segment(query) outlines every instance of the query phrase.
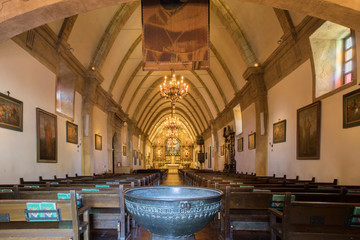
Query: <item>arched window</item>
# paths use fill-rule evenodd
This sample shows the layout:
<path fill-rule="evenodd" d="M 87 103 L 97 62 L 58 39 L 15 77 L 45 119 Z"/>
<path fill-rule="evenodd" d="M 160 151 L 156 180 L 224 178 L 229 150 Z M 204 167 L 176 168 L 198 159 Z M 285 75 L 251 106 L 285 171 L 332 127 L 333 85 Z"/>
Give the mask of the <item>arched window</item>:
<path fill-rule="evenodd" d="M 243 132 L 242 119 L 242 114 L 240 104 L 237 105 L 237 106 L 233 108 L 235 124 L 236 132 L 235 130 L 235 135 L 238 135 L 242 133 Z"/>
<path fill-rule="evenodd" d="M 355 76 L 354 72 L 355 60 L 355 43 L 354 32 L 349 28 L 330 22 L 326 22 L 310 36 L 310 42 L 312 50 L 315 83 L 314 96 L 316 98 L 326 96 L 338 89 L 355 84 Z"/>

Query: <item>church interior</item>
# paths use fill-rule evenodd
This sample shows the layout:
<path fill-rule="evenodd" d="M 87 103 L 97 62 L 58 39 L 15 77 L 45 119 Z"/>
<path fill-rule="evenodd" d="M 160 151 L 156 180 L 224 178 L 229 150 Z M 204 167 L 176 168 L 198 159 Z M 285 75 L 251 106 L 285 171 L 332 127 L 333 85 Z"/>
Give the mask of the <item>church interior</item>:
<path fill-rule="evenodd" d="M 299 1 L 249 0 L 181 0 L 165 1 L 113 0 L 105 1 L 67 0 L 47 1 L 1 0 L 0 8 L 0 222 L 5 212 L 1 206 L 7 190 L 20 193 L 27 183 L 49 189 L 53 182 L 69 182 L 79 179 L 106 183 L 105 179 L 124 183 L 124 187 L 155 185 L 178 185 L 215 188 L 223 190 L 223 206 L 231 193 L 236 198 L 254 197 L 247 186 L 237 191 L 230 190 L 244 184 L 265 190 L 260 194 L 268 196 L 268 192 L 282 192 L 285 206 L 296 194 L 296 199 L 323 199 L 298 194 L 298 187 L 303 186 L 310 192 L 314 193 L 313 185 L 320 189 L 318 194 L 347 194 L 350 190 L 360 194 L 360 163 L 359 159 L 360 113 L 359 62 L 357 58 L 360 54 L 360 1 L 328 0 Z M 236 228 L 245 229 L 250 225 L 236 224 L 225 213 L 196 235 L 196 239 L 232 239 L 240 239 L 235 232 Z M 273 226 L 266 205 L 266 221 L 256 219 L 250 230 L 267 232 L 254 237 L 241 232 L 241 239 L 315 239 L 290 237 Z M 112 227 L 120 234 L 113 239 L 127 239 L 125 232 L 130 230 L 132 239 L 147 239 L 150 235 L 135 223 L 128 230 L 121 227 Z M 348 226 L 345 231 L 348 238 L 341 238 L 339 232 L 329 234 L 327 239 L 359 239 L 360 231 Z M 354 194 L 350 204 L 359 203 L 352 214 L 360 221 L 360 199 Z M 311 216 L 311 221 L 317 225 L 325 225 L 324 220 Z M 108 192 L 109 199 L 118 198 L 120 188 L 116 188 L 117 194 Z M 78 233 L 73 239 L 86 238 L 88 233 Z M 100 215 L 92 224 L 102 226 Z M 280 211 L 274 210 L 271 214 L 279 218 Z"/>

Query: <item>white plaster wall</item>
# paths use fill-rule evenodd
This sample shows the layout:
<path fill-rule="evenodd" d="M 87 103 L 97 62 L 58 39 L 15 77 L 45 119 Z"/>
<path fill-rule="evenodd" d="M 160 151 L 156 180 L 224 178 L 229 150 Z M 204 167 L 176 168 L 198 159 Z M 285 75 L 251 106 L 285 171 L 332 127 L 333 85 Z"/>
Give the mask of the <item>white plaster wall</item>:
<path fill-rule="evenodd" d="M 309 179 L 315 176 L 317 181 L 331 181 L 335 178 L 339 179 L 340 184 L 358 184 L 360 181 L 360 175 L 357 173 L 360 168 L 360 163 L 359 159 L 360 153 L 359 143 L 360 127 L 356 127 L 345 129 L 342 126 L 343 122 L 342 117 L 343 112 L 342 101 L 343 95 L 360 87 L 357 85 L 326 98 L 322 100 L 321 145 L 320 160 L 296 160 L 296 123 L 297 109 L 312 103 L 312 70 L 309 60 L 292 73 L 275 86 L 269 90 L 268 94 L 269 114 L 269 142 L 272 142 L 273 128 L 273 123 L 286 119 L 287 121 L 287 137 L 285 143 L 274 144 L 273 147 L 269 147 L 269 174 L 283 175 L 284 174 L 292 178 L 298 175 L 302 179 Z M 360 41 L 359 32 L 357 35 L 357 44 L 359 47 Z M 360 52 L 358 47 L 356 56 L 360 56 Z M 357 69 L 360 67 L 358 60 Z M 360 75 L 358 71 L 358 80 Z"/>
<path fill-rule="evenodd" d="M 100 109 L 96 106 L 95 105 L 93 112 L 93 120 L 94 146 L 92 146 L 94 149 L 93 154 L 94 152 L 94 173 L 99 174 L 104 172 L 108 170 L 106 169 L 112 168 L 112 166 L 108 166 L 108 153 L 107 148 L 108 144 L 107 137 L 107 114 Z M 102 136 L 102 150 L 96 150 L 95 147 L 95 134 Z"/>
<path fill-rule="evenodd" d="M 255 104 L 252 104 L 246 108 L 242 113 L 243 129 L 243 133 L 237 136 L 238 139 L 238 137 L 243 137 L 243 141 L 244 141 L 243 147 L 244 151 L 242 152 L 237 152 L 237 139 L 235 140 L 235 150 L 236 168 L 237 172 L 242 172 L 255 173 L 255 163 L 256 149 L 249 150 L 248 147 L 248 135 L 254 132 L 256 132 L 256 115 Z"/>
<path fill-rule="evenodd" d="M 21 132 L 0 128 L 0 183 L 18 183 L 21 176 L 26 180 L 38 180 L 39 175 L 45 178 L 53 178 L 54 174 L 59 177 L 63 177 L 67 174 L 81 173 L 81 146 L 77 147 L 77 145 L 66 143 L 66 130 L 65 119 L 57 115 L 58 133 L 58 163 L 36 163 L 36 106 L 55 115 L 55 89 L 56 75 L 49 70 L 12 41 L 8 41 L 0 44 L 0 92 L 4 93 L 7 91 L 11 91 L 11 96 L 23 102 L 23 132 Z M 81 136 L 81 96 L 76 93 L 75 100 L 75 122 L 79 127 L 79 136 Z M 79 143 L 82 141 L 79 137 Z"/>

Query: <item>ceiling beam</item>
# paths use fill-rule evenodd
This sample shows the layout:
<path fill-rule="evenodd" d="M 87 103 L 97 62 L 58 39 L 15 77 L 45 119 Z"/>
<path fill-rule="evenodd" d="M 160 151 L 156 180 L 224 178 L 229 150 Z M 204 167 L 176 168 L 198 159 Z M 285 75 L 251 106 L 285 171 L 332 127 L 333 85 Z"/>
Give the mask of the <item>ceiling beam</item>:
<path fill-rule="evenodd" d="M 255 54 L 252 49 L 239 24 L 236 18 L 232 13 L 230 9 L 223 0 L 211 0 L 210 8 L 211 8 L 229 32 L 244 61 L 248 67 L 252 66 L 256 63 L 259 63 Z"/>
<path fill-rule="evenodd" d="M 113 78 L 110 86 L 108 92 L 111 94 L 118 80 L 120 74 L 129 58 L 136 48 L 141 41 L 142 39 L 142 35 L 140 34 L 132 44 L 123 58 Z"/>
<path fill-rule="evenodd" d="M 224 60 L 221 56 L 221 55 L 217 50 L 216 48 L 210 40 L 210 48 L 213 53 L 214 54 L 216 58 L 219 62 L 227 76 L 232 86 L 235 93 L 236 94 L 239 90 L 234 78 L 232 74 Z"/>
<path fill-rule="evenodd" d="M 122 90 L 120 98 L 118 102 L 118 103 L 121 107 L 122 103 L 122 102 L 133 80 L 142 67 L 142 61 L 140 61 L 136 68 L 134 70 L 129 78 L 130 79 L 127 79 L 126 83 L 123 89 Z"/>
<path fill-rule="evenodd" d="M 193 98 L 191 94 L 189 94 L 188 97 L 182 99 L 182 101 L 184 101 L 193 109 L 192 113 L 193 112 L 197 115 L 199 120 L 204 128 L 204 129 L 208 127 L 205 127 L 204 122 L 207 123 L 206 118 L 204 113 L 198 104 Z M 148 118 L 148 116 L 152 110 L 154 106 L 156 106 L 161 100 L 165 100 L 162 98 L 157 98 L 156 102 L 150 106 L 149 106 L 158 95 L 159 94 L 155 94 L 150 100 L 145 108 L 146 109 L 148 109 L 147 113 L 145 115 L 145 112 L 141 115 L 138 121 L 137 120 L 138 125 L 143 125 L 143 121 Z M 189 96 L 192 100 L 193 99 L 194 105 L 193 103 L 192 105 L 188 99 Z M 201 115 L 202 113 L 203 121 L 201 118 L 198 112 L 200 111 Z M 198 111 L 195 109 L 194 104 L 199 109 Z M 209 124 L 205 125 L 208 126 L 208 125 Z"/>
<path fill-rule="evenodd" d="M 62 42 L 67 43 L 68 39 L 70 35 L 74 25 L 77 19 L 78 15 L 76 15 L 69 17 L 64 19 L 64 20 L 58 35 L 57 50 L 58 50 L 61 43 Z"/>
<path fill-rule="evenodd" d="M 212 114 L 210 109 L 205 100 L 201 94 L 193 84 L 187 79 L 185 79 L 188 84 L 190 88 L 190 91 L 193 91 L 194 95 L 199 96 L 200 101 L 204 106 L 211 121 L 212 120 L 214 119 L 214 116 Z M 153 90 L 158 88 L 157 87 L 163 82 L 163 78 L 159 78 L 158 80 L 154 81 L 152 85 L 148 88 L 145 94 L 142 95 L 144 96 L 149 96 Z M 131 118 L 134 119 L 136 119 L 138 114 L 140 114 L 140 110 L 145 102 L 147 102 L 147 98 L 145 97 L 141 99 L 141 100 L 137 106 Z"/>
<path fill-rule="evenodd" d="M 170 103 L 168 102 L 163 102 L 154 109 L 151 114 L 148 118 L 145 118 L 149 121 L 145 122 L 144 123 L 142 129 L 145 130 L 150 120 L 157 111 L 166 104 Z M 201 128 L 200 124 L 199 124 L 198 120 L 186 106 L 182 103 L 178 103 L 178 104 L 182 104 L 191 115 L 195 121 L 198 127 L 198 132 L 201 132 L 205 130 L 205 127 Z M 171 106 L 170 108 L 170 112 L 168 114 L 170 115 L 171 110 Z M 183 111 L 183 109 L 181 108 L 177 108 L 180 109 Z"/>
<path fill-rule="evenodd" d="M 196 72 L 192 70 L 191 72 L 196 78 L 200 83 L 207 93 L 209 97 L 217 112 L 218 113 L 220 112 L 219 107 L 218 107 L 214 98 L 210 91 L 206 85 L 200 77 Z M 217 90 L 220 92 L 220 91 L 219 87 Z"/>
<path fill-rule="evenodd" d="M 155 117 L 153 117 L 150 123 L 146 128 L 144 132 L 146 133 L 150 133 L 151 131 L 151 129 L 153 129 L 155 125 L 154 123 L 155 123 L 160 119 L 165 116 L 167 116 L 170 109 L 170 107 L 162 109 L 160 112 L 159 111 Z M 180 109 L 179 111 L 178 109 L 177 115 L 179 115 L 183 117 L 183 120 L 188 121 L 190 121 L 190 126 L 195 126 L 190 117 L 184 111 Z M 197 135 L 199 135 L 200 131 L 199 133 L 195 127 L 194 132 Z"/>
<path fill-rule="evenodd" d="M 284 34 L 290 34 L 290 35 L 295 42 L 297 38 L 297 35 L 296 30 L 289 12 L 288 10 L 279 9 L 277 8 L 273 8 L 276 15 L 281 26 L 283 30 Z"/>
<path fill-rule="evenodd" d="M 109 52 L 111 49 L 120 31 L 136 9 L 140 6 L 140 0 L 135 2 L 125 3 L 121 5 L 116 13 L 108 25 L 98 45 L 94 55 L 91 61 L 89 68 L 95 68 L 100 72 Z"/>

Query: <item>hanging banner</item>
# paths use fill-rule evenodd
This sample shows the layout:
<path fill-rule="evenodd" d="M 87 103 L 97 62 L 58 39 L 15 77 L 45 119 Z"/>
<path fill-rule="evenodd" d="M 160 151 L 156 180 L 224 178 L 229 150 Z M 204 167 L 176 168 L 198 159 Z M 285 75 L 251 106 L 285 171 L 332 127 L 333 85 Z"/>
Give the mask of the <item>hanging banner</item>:
<path fill-rule="evenodd" d="M 210 53 L 209 48 L 209 0 L 142 0 L 143 50 L 143 70 L 201 70 L 209 68 Z"/>

